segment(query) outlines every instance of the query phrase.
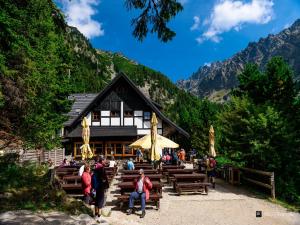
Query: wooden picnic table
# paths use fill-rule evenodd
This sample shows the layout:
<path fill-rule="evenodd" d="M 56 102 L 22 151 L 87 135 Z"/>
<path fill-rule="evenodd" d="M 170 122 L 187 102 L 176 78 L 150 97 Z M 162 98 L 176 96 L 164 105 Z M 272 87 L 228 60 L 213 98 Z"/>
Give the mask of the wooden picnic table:
<path fill-rule="evenodd" d="M 162 169 L 164 170 L 169 169 L 183 169 L 186 167 L 183 165 L 162 165 Z"/>
<path fill-rule="evenodd" d="M 132 181 L 128 181 L 124 182 L 121 182 L 117 185 L 119 186 L 121 190 L 121 191 L 122 196 L 125 192 L 131 192 L 135 189 L 134 182 Z M 158 194 L 159 193 L 162 193 L 162 188 L 163 186 L 161 182 L 159 181 L 153 181 L 151 182 L 152 184 L 152 190 L 156 190 Z"/>
<path fill-rule="evenodd" d="M 133 165 L 135 166 L 135 170 L 144 169 L 151 169 L 154 167 L 152 165 L 148 164 L 143 164 L 141 165 Z"/>
<path fill-rule="evenodd" d="M 129 174 L 127 175 L 132 174 L 139 174 L 139 170 L 123 170 L 124 175 L 125 174 Z M 158 171 L 154 169 L 145 169 L 144 172 L 144 174 L 154 174 L 158 173 Z"/>
<path fill-rule="evenodd" d="M 62 182 L 63 184 L 67 184 L 68 182 L 73 181 L 72 183 L 75 184 L 81 184 L 81 176 L 77 175 L 65 175 L 64 177 L 63 175 Z"/>
<path fill-rule="evenodd" d="M 181 183 L 188 182 L 193 182 L 191 183 L 198 182 L 204 182 L 204 181 L 206 177 L 206 175 L 204 174 L 174 174 L 172 175 L 174 178 L 173 183 L 173 187 L 175 191 L 176 189 L 176 184 L 180 183 L 183 182 Z"/>
<path fill-rule="evenodd" d="M 134 181 L 132 180 L 137 179 L 139 178 L 139 174 L 134 174 L 130 175 L 122 175 L 121 178 L 123 182 L 128 181 Z M 161 181 L 159 180 L 163 177 L 162 176 L 161 174 L 147 174 L 146 176 L 152 181 Z"/>
<path fill-rule="evenodd" d="M 79 184 L 61 184 L 61 187 L 65 190 L 81 190 L 82 188 L 82 184 L 81 183 Z"/>
<path fill-rule="evenodd" d="M 167 169 L 166 172 L 168 182 L 170 182 L 173 177 L 174 174 L 193 174 L 194 170 L 192 169 Z"/>
<path fill-rule="evenodd" d="M 167 173 L 170 174 L 191 174 L 195 171 L 192 169 L 166 169 Z"/>
<path fill-rule="evenodd" d="M 58 173 L 58 171 L 61 172 L 66 172 L 71 171 L 69 172 L 73 171 L 77 171 L 80 170 L 76 167 L 59 167 L 55 169 Z"/>
<path fill-rule="evenodd" d="M 204 174 L 176 174 L 172 175 L 174 176 L 176 182 L 184 181 L 188 180 L 189 181 L 203 181 L 206 177 L 206 175 Z"/>

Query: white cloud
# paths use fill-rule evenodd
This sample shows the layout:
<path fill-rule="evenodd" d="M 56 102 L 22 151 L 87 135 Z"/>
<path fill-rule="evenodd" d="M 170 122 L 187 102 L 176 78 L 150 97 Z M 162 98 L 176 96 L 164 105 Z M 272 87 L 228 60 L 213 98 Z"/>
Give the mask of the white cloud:
<path fill-rule="evenodd" d="M 204 66 L 210 67 L 211 66 L 211 62 L 206 62 L 205 61 Z"/>
<path fill-rule="evenodd" d="M 215 42 L 220 42 L 221 38 L 218 36 L 225 32 L 229 31 L 233 29 L 238 31 L 243 27 L 241 26 L 248 23 L 257 24 L 266 24 L 272 19 L 273 15 L 273 0 L 252 0 L 249 2 L 245 2 L 238 0 L 220 0 L 214 5 L 213 10 L 209 18 L 204 21 L 204 25 L 208 25 L 208 28 L 201 36 L 196 39 L 198 43 L 200 43 L 206 40 L 211 40 Z"/>
<path fill-rule="evenodd" d="M 187 4 L 189 1 L 190 0 L 178 0 L 180 1 L 177 1 L 183 5 Z"/>
<path fill-rule="evenodd" d="M 104 31 L 102 27 L 102 23 L 98 22 L 91 17 L 97 13 L 97 10 L 94 8 L 99 5 L 100 1 L 98 0 L 62 0 L 63 6 L 63 10 L 65 13 L 67 17 L 67 22 L 70 26 L 74 26 L 75 27 L 88 38 L 91 38 L 104 35 Z"/>
<path fill-rule="evenodd" d="M 290 28 L 289 27 L 293 24 L 290 23 L 288 23 L 284 25 L 284 29 Z"/>
<path fill-rule="evenodd" d="M 197 16 L 195 16 L 193 17 L 194 23 L 190 29 L 190 30 L 194 31 L 192 30 L 197 30 L 199 28 L 200 22 L 200 18 Z"/>

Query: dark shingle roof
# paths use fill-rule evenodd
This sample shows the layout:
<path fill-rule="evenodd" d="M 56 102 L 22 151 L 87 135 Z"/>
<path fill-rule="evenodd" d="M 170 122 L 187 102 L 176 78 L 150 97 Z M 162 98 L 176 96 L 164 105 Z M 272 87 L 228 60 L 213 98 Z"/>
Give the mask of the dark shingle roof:
<path fill-rule="evenodd" d="M 74 101 L 71 110 L 67 115 L 69 120 L 64 123 L 64 126 L 70 126 L 72 123 L 80 114 L 95 98 L 98 94 L 99 93 L 82 93 L 78 94 L 73 94 L 68 97 L 68 99 Z"/>

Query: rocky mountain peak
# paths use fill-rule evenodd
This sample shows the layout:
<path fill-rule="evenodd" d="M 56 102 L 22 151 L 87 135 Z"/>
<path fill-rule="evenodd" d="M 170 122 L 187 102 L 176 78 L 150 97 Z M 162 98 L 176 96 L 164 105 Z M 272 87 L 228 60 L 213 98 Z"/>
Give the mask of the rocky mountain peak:
<path fill-rule="evenodd" d="M 271 34 L 264 38 L 260 38 L 258 42 L 250 42 L 245 49 L 237 53 L 228 59 L 221 62 L 219 61 L 200 67 L 197 72 L 193 73 L 190 78 L 183 80 L 178 80 L 177 85 L 181 88 L 187 90 L 187 91 L 200 97 L 208 97 L 213 95 L 217 92 L 228 93 L 228 90 L 237 86 L 238 84 L 237 76 L 244 68 L 247 63 L 256 63 L 262 70 L 270 59 L 275 56 L 281 56 L 288 62 L 295 73 L 295 79 L 300 79 L 300 20 L 299 18 L 289 27 L 277 34 Z"/>

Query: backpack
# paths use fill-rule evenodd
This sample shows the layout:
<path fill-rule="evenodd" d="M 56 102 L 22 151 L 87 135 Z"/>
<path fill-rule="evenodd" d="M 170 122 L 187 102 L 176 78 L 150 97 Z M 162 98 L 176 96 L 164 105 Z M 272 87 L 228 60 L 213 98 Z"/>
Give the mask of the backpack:
<path fill-rule="evenodd" d="M 94 189 L 98 189 L 100 187 L 100 183 L 98 179 L 97 178 L 96 174 L 94 173 L 93 172 L 92 179 L 92 188 Z"/>
<path fill-rule="evenodd" d="M 212 158 L 210 158 L 209 161 L 209 167 L 211 168 L 215 168 L 216 164 L 216 160 Z"/>

